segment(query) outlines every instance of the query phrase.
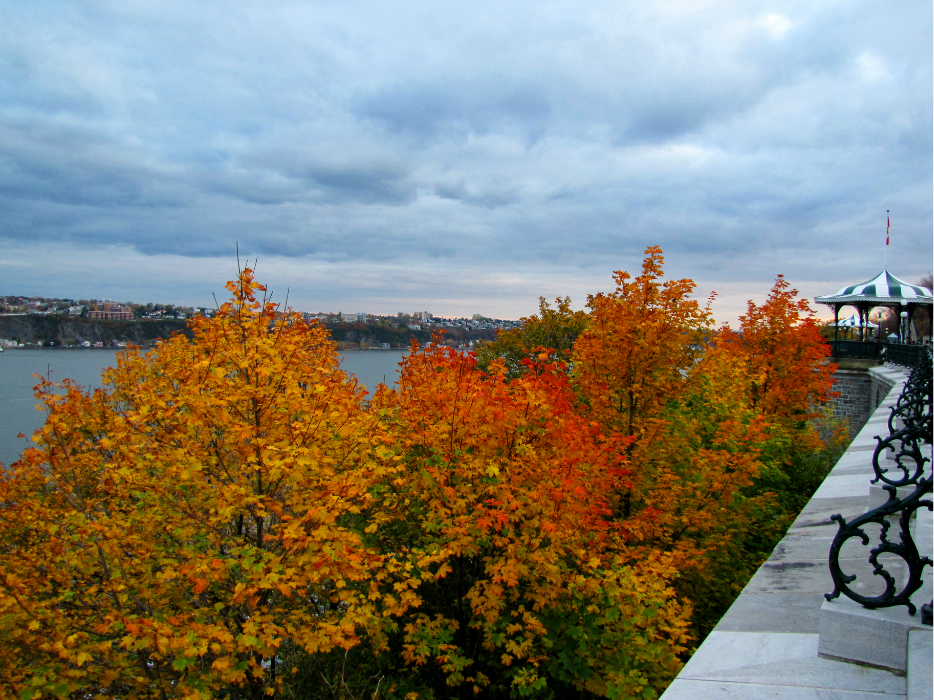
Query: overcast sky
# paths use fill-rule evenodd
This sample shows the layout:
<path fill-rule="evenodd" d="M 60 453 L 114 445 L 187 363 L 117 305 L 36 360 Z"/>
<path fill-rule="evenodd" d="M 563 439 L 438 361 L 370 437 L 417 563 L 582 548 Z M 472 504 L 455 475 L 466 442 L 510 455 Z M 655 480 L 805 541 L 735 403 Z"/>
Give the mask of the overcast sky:
<path fill-rule="evenodd" d="M 669 275 L 697 280 L 699 296 L 718 291 L 717 317 L 733 319 L 750 298 L 761 300 L 779 272 L 810 298 L 872 277 L 883 268 L 887 209 L 893 221 L 887 269 L 912 283 L 932 267 L 932 3 L 928 0 L 695 1 L 451 2 L 317 2 L 0 0 L 0 293 L 207 305 L 236 271 L 235 244 L 244 259 L 258 259 L 258 278 L 298 309 L 516 317 L 534 312 L 538 296 L 570 295 L 579 308 L 587 293 L 610 289 L 613 269 L 638 270 L 646 246 L 663 246 Z"/>

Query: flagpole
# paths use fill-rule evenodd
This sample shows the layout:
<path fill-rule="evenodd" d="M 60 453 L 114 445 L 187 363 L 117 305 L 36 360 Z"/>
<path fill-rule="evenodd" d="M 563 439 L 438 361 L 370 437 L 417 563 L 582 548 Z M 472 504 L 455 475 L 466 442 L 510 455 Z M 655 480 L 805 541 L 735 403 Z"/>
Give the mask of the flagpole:
<path fill-rule="evenodd" d="M 884 270 L 887 270 L 887 254 L 890 238 L 890 219 L 889 210 L 887 210 L 887 226 L 886 241 L 884 257 Z"/>

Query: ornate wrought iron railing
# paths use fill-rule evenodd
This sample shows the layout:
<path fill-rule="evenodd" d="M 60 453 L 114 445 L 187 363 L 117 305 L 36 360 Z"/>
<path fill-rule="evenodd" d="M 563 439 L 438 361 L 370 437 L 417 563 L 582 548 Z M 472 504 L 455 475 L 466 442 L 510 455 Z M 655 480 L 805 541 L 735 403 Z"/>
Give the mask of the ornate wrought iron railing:
<path fill-rule="evenodd" d="M 896 496 L 896 487 L 888 485 L 884 487 L 889 493 L 889 502 L 848 522 L 838 513 L 830 518 L 838 523 L 839 528 L 830 549 L 830 571 L 834 586 L 833 592 L 824 595 L 827 600 L 832 600 L 842 594 L 869 609 L 907 605 L 910 614 L 915 615 L 916 609 L 910 598 L 922 585 L 923 567 L 932 565 L 932 560 L 920 554 L 910 532 L 910 521 L 913 514 L 920 508 L 932 509 L 932 501 L 923 497 L 932 493 L 931 477 L 922 477 L 913 492 L 902 500 Z M 851 538 L 859 538 L 863 545 L 868 545 L 871 538 L 863 528 L 870 523 L 878 524 L 881 528 L 879 545 L 870 550 L 869 562 L 873 567 L 873 574 L 881 577 L 885 583 L 885 590 L 877 596 L 865 596 L 849 587 L 857 578 L 857 574 L 847 574 L 842 571 L 839 559 L 844 544 Z M 878 558 L 885 553 L 896 555 L 904 561 L 908 571 L 907 577 L 900 591 L 895 578 Z M 888 534 L 891 523 L 890 518 L 899 514 L 899 541 L 890 541 Z"/>
<path fill-rule="evenodd" d="M 924 471 L 925 463 L 931 461 L 924 454 L 922 446 L 932 444 L 932 363 L 930 353 L 926 352 L 911 373 L 895 406 L 892 410 L 888 420 L 889 435 L 884 438 L 875 435 L 877 443 L 872 460 L 875 477 L 871 483 L 883 482 L 888 485 L 899 487 L 917 484 Z M 890 454 L 895 468 L 900 474 L 892 476 L 893 467 L 886 466 Z"/>
<path fill-rule="evenodd" d="M 926 428 L 929 442 L 931 427 L 932 371 L 934 371 L 931 354 L 927 352 L 922 355 L 919 365 L 910 375 L 896 404 L 891 413 L 888 423 L 889 431 L 893 432 L 898 429 L 899 420 L 903 425 L 919 425 L 926 420 Z"/>
<path fill-rule="evenodd" d="M 886 362 L 890 362 L 908 368 L 918 367 L 923 362 L 923 358 L 929 355 L 930 349 L 921 345 L 909 345 L 897 343 L 889 343 L 883 345 L 884 349 L 883 355 Z"/>
<path fill-rule="evenodd" d="M 890 435 L 884 439 L 877 436 L 878 443 L 873 456 L 873 466 L 876 476 L 872 483 L 882 480 L 889 497 L 886 503 L 848 522 L 839 513 L 830 518 L 838 524 L 838 531 L 830 547 L 829 566 L 835 590 L 825 595 L 827 600 L 833 600 L 842 594 L 867 608 L 873 609 L 905 605 L 913 616 L 917 610 L 910 597 L 921 588 L 924 567 L 932 565 L 932 560 L 918 551 L 910 529 L 912 517 L 920 509 L 932 510 L 932 479 L 931 475 L 924 476 L 925 466 L 929 461 L 922 446 L 931 444 L 932 409 L 931 355 L 926 351 L 906 384 L 889 418 Z M 869 559 L 874 574 L 884 581 L 884 590 L 878 595 L 865 595 L 851 588 L 858 575 L 843 573 L 840 562 L 842 548 L 850 540 L 856 537 L 865 547 L 872 539 L 865 529 L 870 523 L 879 526 L 879 544 L 870 550 Z M 883 555 L 894 555 L 903 561 L 907 572 L 901 585 L 887 568 Z M 893 454 L 895 465 L 900 474 L 891 476 L 891 469 L 883 464 L 890 449 Z M 896 516 L 899 530 L 897 541 L 888 536 Z M 922 619 L 923 624 L 930 624 L 930 604 L 925 604 Z M 912 487 L 911 493 L 898 497 L 899 486 L 905 490 Z"/>

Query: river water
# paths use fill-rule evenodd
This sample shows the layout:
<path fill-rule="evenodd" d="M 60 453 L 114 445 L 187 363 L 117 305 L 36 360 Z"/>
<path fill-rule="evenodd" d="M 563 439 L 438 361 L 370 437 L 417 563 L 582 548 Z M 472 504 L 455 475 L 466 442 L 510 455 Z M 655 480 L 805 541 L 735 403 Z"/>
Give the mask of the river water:
<path fill-rule="evenodd" d="M 0 354 L 0 464 L 7 465 L 19 458 L 22 451 L 29 443 L 28 438 L 16 438 L 19 433 L 29 436 L 45 422 L 45 412 L 36 409 L 37 401 L 33 394 L 33 387 L 38 381 L 34 374 L 48 376 L 53 382 L 68 378 L 87 388 L 101 387 L 101 373 L 106 367 L 115 365 L 116 350 L 100 349 L 7 349 Z M 343 370 L 352 374 L 371 391 L 382 382 L 392 385 L 398 378 L 398 364 L 407 350 L 352 350 L 341 352 Z"/>

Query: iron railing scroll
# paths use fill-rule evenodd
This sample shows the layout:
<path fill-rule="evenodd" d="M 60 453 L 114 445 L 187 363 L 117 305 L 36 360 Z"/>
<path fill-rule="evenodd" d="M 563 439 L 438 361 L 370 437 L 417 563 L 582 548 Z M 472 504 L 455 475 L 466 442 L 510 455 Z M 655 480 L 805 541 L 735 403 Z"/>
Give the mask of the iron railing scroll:
<path fill-rule="evenodd" d="M 930 353 L 924 353 L 920 363 L 913 369 L 895 406 L 892 410 L 888 420 L 889 435 L 885 439 L 875 435 L 877 443 L 872 460 L 875 477 L 871 483 L 881 482 L 890 486 L 901 487 L 917 484 L 924 471 L 924 464 L 930 460 L 923 454 L 922 445 L 930 445 L 932 441 L 932 363 Z M 902 472 L 897 476 L 891 476 L 892 469 L 883 465 L 890 451 L 893 456 L 896 470 Z"/>
<path fill-rule="evenodd" d="M 930 460 L 922 454 L 922 444 L 931 445 L 932 408 L 931 355 L 926 351 L 909 378 L 889 419 L 890 435 L 884 439 L 877 437 L 878 443 L 873 456 L 873 467 L 877 477 L 873 482 L 884 481 L 883 489 L 888 493 L 888 502 L 847 522 L 839 513 L 830 518 L 838 524 L 838 530 L 830 549 L 829 564 L 834 590 L 824 596 L 829 601 L 842 594 L 869 609 L 884 608 L 905 605 L 912 616 L 917 612 L 911 596 L 922 587 L 922 576 L 925 566 L 932 566 L 932 559 L 920 554 L 910 531 L 912 516 L 920 509 L 932 510 L 932 500 L 924 497 L 932 495 L 932 479 L 930 473 L 926 476 L 924 466 Z M 845 574 L 840 565 L 840 553 L 848 539 L 857 538 L 865 547 L 872 539 L 864 528 L 872 523 L 878 526 L 879 544 L 869 551 L 869 560 L 874 574 L 884 581 L 884 591 L 876 596 L 862 595 L 850 586 L 857 578 L 856 574 Z M 880 558 L 885 554 L 894 555 L 904 562 L 907 574 L 901 587 Z M 894 478 L 880 463 L 888 449 L 894 450 L 896 466 L 901 473 Z M 923 606 L 922 622 L 930 625 L 929 604 Z M 894 520 L 899 528 L 897 541 L 888 536 Z M 914 489 L 910 493 L 899 498 L 898 487 Z"/>
<path fill-rule="evenodd" d="M 930 356 L 930 348 L 920 345 L 911 345 L 899 343 L 890 343 L 885 345 L 883 354 L 885 362 L 901 365 L 906 368 L 915 368 L 919 366 L 924 362 L 924 358 Z"/>

